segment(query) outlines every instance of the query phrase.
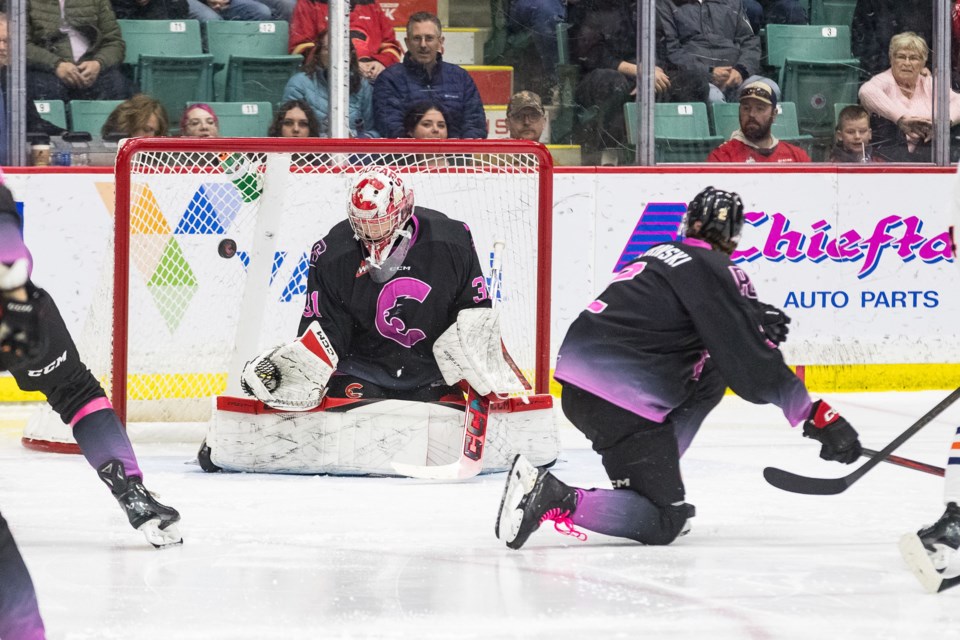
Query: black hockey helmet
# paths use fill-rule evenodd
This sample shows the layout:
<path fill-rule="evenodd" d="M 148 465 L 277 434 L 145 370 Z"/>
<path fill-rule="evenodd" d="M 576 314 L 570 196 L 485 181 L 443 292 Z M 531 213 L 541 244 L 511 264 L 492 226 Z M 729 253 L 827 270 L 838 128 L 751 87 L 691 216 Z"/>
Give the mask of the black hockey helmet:
<path fill-rule="evenodd" d="M 682 227 L 684 234 L 690 237 L 697 237 L 707 241 L 730 254 L 739 242 L 744 220 L 744 208 L 739 194 L 716 189 L 711 186 L 704 189 L 688 204 Z M 692 228 L 698 220 L 701 224 L 699 232 L 693 232 Z"/>

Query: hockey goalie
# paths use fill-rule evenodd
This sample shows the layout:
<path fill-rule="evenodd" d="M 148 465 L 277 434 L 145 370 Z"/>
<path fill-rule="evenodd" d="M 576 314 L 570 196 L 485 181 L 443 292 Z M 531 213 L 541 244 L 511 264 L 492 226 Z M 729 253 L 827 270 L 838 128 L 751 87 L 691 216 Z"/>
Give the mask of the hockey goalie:
<path fill-rule="evenodd" d="M 242 390 L 249 398 L 221 398 L 198 458 L 206 471 L 222 469 L 252 472 L 409 475 L 404 469 L 455 466 L 465 452 L 486 471 L 507 470 L 514 454 L 522 453 L 538 464 L 548 464 L 557 458 L 559 447 L 550 396 L 517 396 L 525 390 L 521 373 L 509 365 L 500 334 L 499 310 L 493 307 L 468 226 L 437 211 L 414 205 L 414 192 L 390 167 L 364 169 L 350 184 L 347 217 L 311 248 L 305 304 L 296 341 L 269 350 L 248 362 L 241 375 Z M 484 430 L 471 446 L 471 410 L 482 406 L 485 410 L 472 416 Z"/>

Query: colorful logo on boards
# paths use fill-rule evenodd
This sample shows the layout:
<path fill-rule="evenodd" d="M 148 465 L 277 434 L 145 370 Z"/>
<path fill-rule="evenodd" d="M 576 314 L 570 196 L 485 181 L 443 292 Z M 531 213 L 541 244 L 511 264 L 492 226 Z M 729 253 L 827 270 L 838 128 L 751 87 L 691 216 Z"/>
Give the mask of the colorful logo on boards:
<path fill-rule="evenodd" d="M 756 246 L 742 246 L 731 256 L 735 263 L 750 262 L 763 258 L 772 262 L 788 261 L 795 262 L 806 260 L 816 263 L 829 259 L 835 262 L 860 262 L 859 280 L 869 276 L 879 265 L 882 259 L 895 256 L 905 263 L 918 258 L 928 264 L 953 260 L 949 232 L 945 230 L 928 236 L 923 233 L 924 222 L 917 216 L 888 216 L 880 219 L 868 234 L 856 229 L 836 230 L 825 220 L 815 221 L 807 231 L 791 228 L 790 222 L 781 212 L 769 216 L 764 212 L 746 212 L 745 223 L 757 228 L 767 228 L 764 242 Z M 676 240 L 686 205 L 682 203 L 649 203 L 641 214 L 614 269 L 617 273 L 625 265 L 659 243 Z"/>

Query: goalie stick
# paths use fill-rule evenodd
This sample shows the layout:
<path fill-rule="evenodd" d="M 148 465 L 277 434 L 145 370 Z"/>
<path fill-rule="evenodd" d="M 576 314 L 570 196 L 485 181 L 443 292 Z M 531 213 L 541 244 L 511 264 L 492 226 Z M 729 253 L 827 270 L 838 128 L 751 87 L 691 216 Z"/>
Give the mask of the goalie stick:
<path fill-rule="evenodd" d="M 768 483 L 784 491 L 812 495 L 835 495 L 843 492 L 871 469 L 883 461 L 896 449 L 953 404 L 960 396 L 960 388 L 958 388 L 865 463 L 848 475 L 838 478 L 818 478 L 799 475 L 773 467 L 764 468 L 763 475 Z"/>
<path fill-rule="evenodd" d="M 422 479 L 446 480 L 467 479 L 476 476 L 482 469 L 484 448 L 491 401 L 485 396 L 481 395 L 464 381 L 467 393 L 464 420 L 464 432 L 463 443 L 458 460 L 446 465 L 427 466 L 392 463 L 393 468 L 402 475 Z M 491 284 L 489 293 L 492 307 L 496 308 L 501 266 L 501 252 L 506 243 L 502 240 L 497 240 L 494 244 L 491 272 Z M 501 339 L 501 349 L 511 368 L 524 384 L 524 388 L 529 388 L 529 384 L 507 352 Z"/>
<path fill-rule="evenodd" d="M 899 543 L 899 549 L 904 560 L 925 589 L 931 593 L 939 593 L 956 586 L 960 584 L 960 575 L 951 577 L 944 577 L 935 567 L 916 532 L 903 535 Z"/>

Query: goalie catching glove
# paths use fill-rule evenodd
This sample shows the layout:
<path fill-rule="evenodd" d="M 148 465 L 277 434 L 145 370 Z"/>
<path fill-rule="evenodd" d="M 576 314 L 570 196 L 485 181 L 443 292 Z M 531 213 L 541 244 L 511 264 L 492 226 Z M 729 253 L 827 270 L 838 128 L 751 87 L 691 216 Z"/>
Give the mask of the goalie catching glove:
<path fill-rule="evenodd" d="M 848 421 L 822 399 L 813 403 L 808 419 L 803 424 L 803 435 L 816 440 L 822 444 L 820 455 L 821 459 L 850 464 L 857 460 L 862 455 L 862 446 L 858 439 L 858 435 Z"/>
<path fill-rule="evenodd" d="M 272 408 L 293 411 L 304 411 L 318 406 L 326 390 L 327 381 L 338 365 L 338 356 L 316 320 L 307 329 L 302 336 L 292 343 L 271 349 L 246 364 L 241 375 L 241 387 L 246 394 L 253 396 Z"/>
<path fill-rule="evenodd" d="M 435 342 L 433 352 L 438 366 L 445 382 L 451 386 L 462 380 L 466 381 L 478 394 L 485 396 L 491 394 L 502 396 L 525 391 L 523 386 L 504 358 L 502 349 L 499 310 L 488 308 L 471 308 L 459 311 L 456 321 Z"/>

